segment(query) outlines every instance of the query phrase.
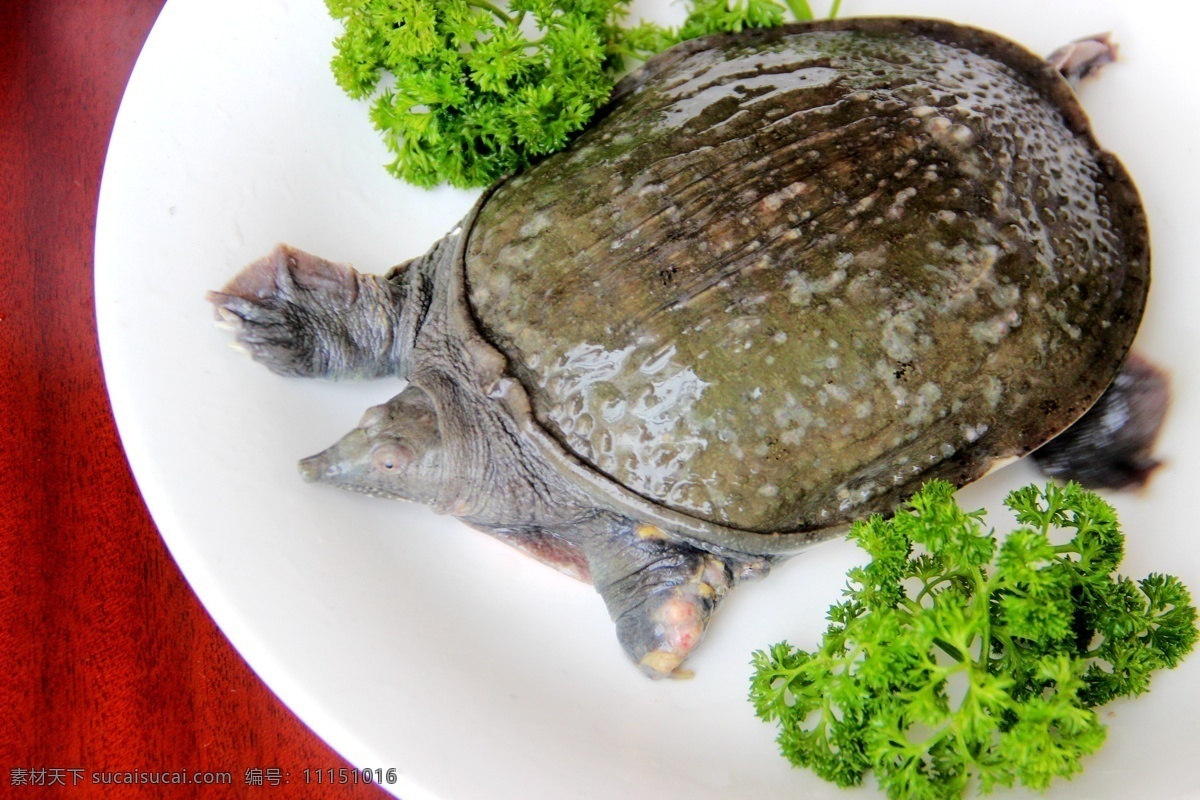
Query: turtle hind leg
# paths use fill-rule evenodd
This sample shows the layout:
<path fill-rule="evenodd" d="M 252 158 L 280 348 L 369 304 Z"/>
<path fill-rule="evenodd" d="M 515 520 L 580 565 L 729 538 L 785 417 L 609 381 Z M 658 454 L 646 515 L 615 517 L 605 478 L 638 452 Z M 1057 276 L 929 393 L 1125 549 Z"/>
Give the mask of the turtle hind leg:
<path fill-rule="evenodd" d="M 672 540 L 659 529 L 626 518 L 606 517 L 584 542 L 595 588 L 602 596 L 615 623 L 618 640 L 632 661 L 650 678 L 686 677 L 690 674 L 680 666 L 702 640 L 713 615 L 739 579 L 748 573 L 765 571 L 767 565 L 756 559 L 752 565 L 730 557 L 724 557 Z"/>
<path fill-rule="evenodd" d="M 1049 477 L 1076 481 L 1089 488 L 1120 489 L 1144 485 L 1160 463 L 1153 455 L 1153 449 L 1169 405 L 1169 379 L 1165 373 L 1140 356 L 1131 353 L 1110 386 L 1089 411 L 1068 429 L 1032 454 L 1033 461 L 1040 471 Z"/>
<path fill-rule="evenodd" d="M 1110 33 L 1104 33 L 1075 40 L 1053 51 L 1046 60 L 1062 74 L 1072 87 L 1077 87 L 1081 81 L 1095 74 L 1100 68 L 1116 60 L 1118 48 Z"/>
<path fill-rule="evenodd" d="M 280 375 L 337 379 L 379 377 L 394 373 L 393 342 L 402 300 L 395 285 L 381 277 L 361 274 L 346 265 L 333 263 L 282 244 L 269 255 L 247 267 L 219 291 L 209 292 L 206 297 L 213 305 L 216 319 L 234 332 L 238 344 L 255 359 Z"/>

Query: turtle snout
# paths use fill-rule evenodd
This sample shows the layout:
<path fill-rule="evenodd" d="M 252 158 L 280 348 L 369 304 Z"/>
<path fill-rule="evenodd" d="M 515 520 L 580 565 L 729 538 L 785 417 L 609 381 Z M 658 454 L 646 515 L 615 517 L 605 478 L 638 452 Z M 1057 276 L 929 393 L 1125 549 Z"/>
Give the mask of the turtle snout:
<path fill-rule="evenodd" d="M 331 477 L 331 471 L 332 467 L 325 457 L 324 452 L 301 460 L 298 464 L 298 468 L 301 475 L 304 480 L 311 483 L 320 481 L 324 478 Z"/>
<path fill-rule="evenodd" d="M 301 460 L 297 466 L 301 475 L 307 482 L 324 482 L 355 489 L 362 476 L 371 450 L 371 444 L 361 429 L 354 429 L 333 445 L 317 454 Z"/>

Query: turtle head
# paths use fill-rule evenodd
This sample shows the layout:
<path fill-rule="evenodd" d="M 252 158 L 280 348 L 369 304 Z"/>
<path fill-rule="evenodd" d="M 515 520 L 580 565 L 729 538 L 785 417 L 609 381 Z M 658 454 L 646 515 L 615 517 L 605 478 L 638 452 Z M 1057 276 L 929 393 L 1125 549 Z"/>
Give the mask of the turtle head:
<path fill-rule="evenodd" d="M 368 409 L 357 427 L 328 449 L 301 461 L 298 468 L 307 481 L 329 483 L 346 489 L 388 498 L 401 499 L 431 504 L 436 501 L 443 479 L 443 455 L 436 410 L 426 393 L 418 388 L 411 386 L 387 402 Z"/>

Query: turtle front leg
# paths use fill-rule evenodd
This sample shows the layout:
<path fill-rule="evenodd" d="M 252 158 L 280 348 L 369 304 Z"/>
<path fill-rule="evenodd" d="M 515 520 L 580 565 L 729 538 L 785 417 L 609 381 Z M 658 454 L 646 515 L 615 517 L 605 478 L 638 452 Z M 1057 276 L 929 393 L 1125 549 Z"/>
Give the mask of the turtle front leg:
<path fill-rule="evenodd" d="M 395 373 L 394 341 L 403 303 L 403 287 L 380 276 L 362 274 L 345 265 L 334 263 L 282 244 L 269 255 L 248 266 L 222 289 L 206 294 L 213 306 L 217 321 L 232 329 L 239 344 L 255 359 L 280 375 L 337 379 L 379 377 Z"/>
<path fill-rule="evenodd" d="M 767 571 L 767 563 L 761 559 L 742 561 L 726 558 L 671 540 L 660 529 L 625 518 L 607 518 L 583 543 L 596 589 L 601 594 L 616 625 L 618 640 L 631 660 L 650 678 L 685 677 L 691 674 L 680 668 L 686 658 L 700 644 L 713 614 L 740 578 Z"/>

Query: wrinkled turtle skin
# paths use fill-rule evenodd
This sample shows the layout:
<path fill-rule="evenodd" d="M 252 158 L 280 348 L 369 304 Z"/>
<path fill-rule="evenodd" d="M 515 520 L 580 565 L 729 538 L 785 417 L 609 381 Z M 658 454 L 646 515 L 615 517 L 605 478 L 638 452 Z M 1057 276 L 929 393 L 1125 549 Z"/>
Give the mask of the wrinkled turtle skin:
<path fill-rule="evenodd" d="M 489 190 L 462 224 L 424 256 L 376 277 L 283 246 L 209 297 L 253 356 L 281 374 L 337 378 L 399 376 L 409 385 L 331 449 L 302 463 L 305 476 L 377 495 L 424 501 L 595 585 L 608 604 L 627 654 L 652 676 L 676 673 L 731 586 L 868 513 L 889 511 L 931 477 L 965 485 L 1003 460 L 1029 453 L 1071 425 L 1102 395 L 1119 369 L 1140 321 L 1149 281 L 1148 234 L 1135 187 L 1118 161 L 1097 145 L 1071 88 L 1055 67 L 994 34 L 929 20 L 851 19 L 690 41 L 656 58 L 618 85 L 608 109 L 570 147 Z"/>

